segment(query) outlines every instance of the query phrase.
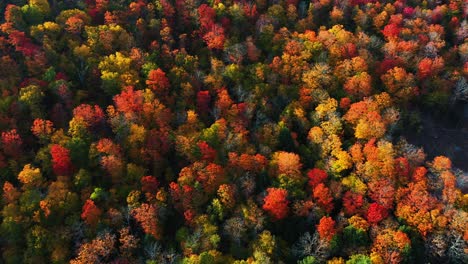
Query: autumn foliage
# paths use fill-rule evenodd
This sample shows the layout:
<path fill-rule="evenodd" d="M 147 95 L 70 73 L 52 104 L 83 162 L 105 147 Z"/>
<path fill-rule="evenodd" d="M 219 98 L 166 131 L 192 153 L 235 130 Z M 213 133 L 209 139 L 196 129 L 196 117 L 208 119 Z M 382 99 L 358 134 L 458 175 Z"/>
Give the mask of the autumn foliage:
<path fill-rule="evenodd" d="M 151 70 L 148 75 L 148 80 L 147 78 L 146 84 L 158 94 L 158 95 L 163 96 L 167 95 L 170 85 L 168 78 L 166 76 L 165 72 L 164 72 L 159 68 L 155 70 Z"/>
<path fill-rule="evenodd" d="M 140 225 L 144 231 L 146 233 L 152 236 L 157 239 L 160 239 L 162 230 L 160 226 L 158 226 L 158 222 L 157 207 L 151 204 L 142 204 L 141 206 L 132 210 L 132 213 L 136 220 Z"/>
<path fill-rule="evenodd" d="M 81 217 L 88 225 L 95 226 L 98 222 L 102 213 L 102 211 L 95 205 L 94 201 L 88 199 L 83 206 L 82 210 Z"/>
<path fill-rule="evenodd" d="M 320 237 L 320 238 L 325 240 L 330 241 L 336 233 L 335 224 L 337 223 L 330 217 L 322 217 L 320 220 L 318 225 L 317 226 L 317 232 L 319 233 Z"/>
<path fill-rule="evenodd" d="M 289 202 L 287 199 L 288 194 L 286 190 L 282 189 L 274 188 L 270 188 L 266 190 L 268 191 L 267 195 L 264 199 L 264 203 L 262 208 L 269 213 L 274 220 L 280 220 L 284 218 L 288 215 L 289 209 L 288 204 L 289 206 Z"/>
<path fill-rule="evenodd" d="M 0 187 L 0 263 L 186 263 L 263 263 L 468 263 L 468 201 L 465 160 L 467 148 L 463 138 L 467 122 L 462 109 L 468 100 L 468 43 L 466 1 L 287 0 L 283 1 L 103 0 L 62 1 L 0 1 Z"/>
<path fill-rule="evenodd" d="M 57 144 L 53 144 L 50 149 L 50 153 L 52 158 L 52 166 L 55 174 L 58 175 L 69 175 L 73 170 L 73 166 L 71 161 L 70 152 L 68 149 Z"/>

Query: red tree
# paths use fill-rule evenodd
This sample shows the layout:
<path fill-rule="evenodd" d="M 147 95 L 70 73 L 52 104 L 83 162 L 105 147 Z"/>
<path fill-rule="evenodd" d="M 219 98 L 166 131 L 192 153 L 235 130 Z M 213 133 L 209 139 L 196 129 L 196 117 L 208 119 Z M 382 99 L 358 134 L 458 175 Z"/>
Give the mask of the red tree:
<path fill-rule="evenodd" d="M 209 110 L 209 105 L 211 98 L 209 91 L 199 91 L 197 94 L 197 109 L 200 115 L 208 112 Z"/>
<path fill-rule="evenodd" d="M 418 77 L 421 79 L 423 79 L 429 76 L 431 73 L 432 60 L 429 58 L 424 58 L 423 61 L 422 59 L 418 65 Z"/>
<path fill-rule="evenodd" d="M 97 125 L 103 122 L 105 117 L 104 112 L 101 108 L 97 105 L 92 106 L 87 104 L 81 104 L 73 110 L 74 117 L 82 119 L 88 127 L 96 126 Z"/>
<path fill-rule="evenodd" d="M 420 181 L 424 181 L 426 180 L 426 176 L 427 170 L 426 168 L 421 166 L 422 167 L 417 167 L 414 171 L 412 175 L 412 181 L 418 182 Z"/>
<path fill-rule="evenodd" d="M 225 178 L 224 175 L 224 169 L 222 166 L 212 163 L 210 163 L 204 168 L 197 172 L 197 181 L 199 181 L 202 185 L 206 193 L 209 194 L 214 193 L 220 185 L 221 185 Z"/>
<path fill-rule="evenodd" d="M 88 199 L 83 206 L 82 211 L 81 217 L 87 224 L 91 226 L 95 226 L 99 221 L 100 215 L 101 217 L 102 212 L 95 204 L 93 200 Z"/>
<path fill-rule="evenodd" d="M 330 241 L 336 233 L 335 225 L 335 221 L 330 217 L 325 217 L 325 216 L 321 218 L 319 224 L 315 227 L 317 227 L 317 231 L 319 234 L 320 238 L 325 240 Z"/>
<path fill-rule="evenodd" d="M 210 146 L 204 141 L 200 141 L 197 145 L 199 148 L 202 156 L 201 158 L 209 162 L 213 162 L 215 160 L 216 156 L 216 150 L 214 149 Z"/>
<path fill-rule="evenodd" d="M 444 65 L 444 61 L 442 58 L 438 57 L 434 59 L 433 60 L 429 58 L 425 58 L 420 61 L 418 65 L 418 77 L 421 79 L 425 79 L 429 77 L 437 74 L 443 69 Z"/>
<path fill-rule="evenodd" d="M 381 75 L 385 74 L 388 70 L 393 69 L 393 68 L 401 65 L 402 64 L 401 61 L 395 59 L 387 58 L 386 58 L 379 63 L 376 69 L 376 71 L 377 75 Z"/>
<path fill-rule="evenodd" d="M 118 111 L 126 113 L 127 112 L 138 112 L 142 110 L 143 108 L 143 100 L 144 100 L 142 91 L 140 90 L 135 91 L 133 87 L 132 86 L 128 86 L 119 94 L 115 96 L 114 97 L 114 101 Z"/>
<path fill-rule="evenodd" d="M 145 176 L 141 178 L 141 182 L 142 186 L 141 188 L 143 192 L 156 193 L 157 189 L 158 191 L 159 184 L 158 180 L 155 177 L 151 176 Z"/>
<path fill-rule="evenodd" d="M 192 210 L 194 207 L 194 203 L 193 198 L 194 200 L 193 192 L 194 194 L 194 188 L 188 185 L 180 186 L 178 183 L 172 182 L 169 185 L 169 191 L 173 202 L 176 209 L 180 212 L 184 212 L 188 210 Z M 195 213 L 194 211 L 191 212 Z"/>
<path fill-rule="evenodd" d="M 159 68 L 155 70 L 151 70 L 148 75 L 148 79 L 146 80 L 146 84 L 153 90 L 154 90 L 157 95 L 162 96 L 166 96 L 168 93 L 170 86 L 169 80 L 166 76 L 166 73 Z"/>
<path fill-rule="evenodd" d="M 204 32 L 208 31 L 213 25 L 215 20 L 215 16 L 216 16 L 215 10 L 206 4 L 202 4 L 198 9 L 199 18 L 199 22 L 202 30 Z"/>
<path fill-rule="evenodd" d="M 388 212 L 386 208 L 381 205 L 377 203 L 371 203 L 367 211 L 367 218 L 368 222 L 372 224 L 376 224 L 384 219 L 388 216 Z"/>
<path fill-rule="evenodd" d="M 396 24 L 392 23 L 387 25 L 386 25 L 382 31 L 383 35 L 388 39 L 393 39 L 397 38 L 401 30 L 401 27 Z"/>
<path fill-rule="evenodd" d="M 319 184 L 324 182 L 327 178 L 327 173 L 323 170 L 316 168 L 312 169 L 307 173 L 307 175 L 309 179 L 308 183 L 312 190 Z"/>
<path fill-rule="evenodd" d="M 354 193 L 350 191 L 349 191 L 347 192 L 346 192 L 343 198 L 343 204 L 345 211 L 346 214 L 350 215 L 354 215 L 362 206 L 364 201 L 362 195 Z"/>
<path fill-rule="evenodd" d="M 1 137 L 1 142 L 3 146 L 3 150 L 5 154 L 10 156 L 14 158 L 18 158 L 20 156 L 21 152 L 22 140 L 16 129 L 12 129 L 12 130 L 4 132 L 2 132 Z"/>
<path fill-rule="evenodd" d="M 351 102 L 350 98 L 346 97 L 342 97 L 344 98 L 341 98 L 340 103 L 340 107 L 341 109 L 346 110 L 350 107 L 351 103 Z"/>
<path fill-rule="evenodd" d="M 209 48 L 213 50 L 222 50 L 224 49 L 225 35 L 224 28 L 220 25 L 216 24 L 212 26 L 210 31 L 203 36 L 203 38 Z"/>
<path fill-rule="evenodd" d="M 162 129 L 151 129 L 148 133 L 146 139 L 146 151 L 152 159 L 154 161 L 158 161 L 162 159 L 164 155 L 168 153 L 171 147 L 171 143 L 169 131 L 170 130 L 161 128 Z"/>
<path fill-rule="evenodd" d="M 271 217 L 275 220 L 280 220 L 284 218 L 288 215 L 289 210 L 288 206 L 289 202 L 287 199 L 288 192 L 286 190 L 278 188 L 268 188 L 267 190 L 268 194 L 264 199 L 263 209 L 269 213 Z"/>
<path fill-rule="evenodd" d="M 50 151 L 52 158 L 52 165 L 54 173 L 57 175 L 63 176 L 64 175 L 68 175 L 73 171 L 73 167 L 70 156 L 70 151 L 66 148 L 62 147 L 61 145 L 55 144 L 51 146 Z"/>
<path fill-rule="evenodd" d="M 9 34 L 10 44 L 14 45 L 16 50 L 17 51 L 21 52 L 24 56 L 28 57 L 32 57 L 38 53 L 39 49 L 39 47 L 32 43 L 31 39 L 27 37 L 26 37 L 25 33 L 20 31 L 14 30 Z"/>
<path fill-rule="evenodd" d="M 166 0 L 162 0 L 161 3 L 161 4 L 163 11 L 165 17 L 170 21 L 172 21 L 175 13 L 176 12 L 174 8 L 170 2 Z"/>
<path fill-rule="evenodd" d="M 323 183 L 319 183 L 314 189 L 313 192 L 313 196 L 319 206 L 328 213 L 332 211 L 334 206 L 333 203 L 333 198 L 331 195 L 329 188 L 327 188 Z"/>

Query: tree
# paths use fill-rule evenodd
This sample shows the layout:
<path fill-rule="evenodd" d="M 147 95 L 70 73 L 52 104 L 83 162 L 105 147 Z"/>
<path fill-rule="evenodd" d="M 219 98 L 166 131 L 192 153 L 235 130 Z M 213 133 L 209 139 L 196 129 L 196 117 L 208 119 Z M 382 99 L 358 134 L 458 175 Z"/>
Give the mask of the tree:
<path fill-rule="evenodd" d="M 14 46 L 16 51 L 21 52 L 24 56 L 29 58 L 39 54 L 39 47 L 32 43 L 31 39 L 27 37 L 26 36 L 24 32 L 13 30 L 9 35 L 9 40 L 10 44 Z"/>
<path fill-rule="evenodd" d="M 397 192 L 396 197 L 397 205 L 395 215 L 407 221 L 410 226 L 417 228 L 420 233 L 425 236 L 434 229 L 434 224 L 438 222 L 437 210 L 433 210 L 441 206 L 437 199 L 431 196 L 427 189 L 427 185 L 425 179 L 417 182 L 408 184 L 408 187 L 404 188 L 400 188 Z"/>
<path fill-rule="evenodd" d="M 201 4 L 198 8 L 199 22 L 201 27 L 203 31 L 207 31 L 213 26 L 215 19 L 216 15 L 215 10 L 208 5 L 206 4 Z"/>
<path fill-rule="evenodd" d="M 26 186 L 30 187 L 28 186 L 34 187 L 34 186 L 38 187 L 41 182 L 43 181 L 42 174 L 39 168 L 35 168 L 30 165 L 32 164 L 26 164 L 23 169 L 18 175 L 18 180 Z"/>
<path fill-rule="evenodd" d="M 122 153 L 121 147 L 117 144 L 112 141 L 111 139 L 107 138 L 101 138 L 95 145 L 97 151 L 101 153 L 109 155 L 120 156 Z"/>
<path fill-rule="evenodd" d="M 260 55 L 260 51 L 261 52 L 257 47 L 253 41 L 252 37 L 247 37 L 246 44 L 246 53 L 249 60 L 253 62 L 257 61 Z"/>
<path fill-rule="evenodd" d="M 197 145 L 200 150 L 201 154 L 201 158 L 209 162 L 213 162 L 216 158 L 217 154 L 215 149 L 214 149 L 210 146 L 204 141 L 200 141 Z"/>
<path fill-rule="evenodd" d="M 194 220 L 194 224 L 193 231 L 189 231 L 184 228 L 175 235 L 179 238 L 177 239 L 181 244 L 182 248 L 184 252 L 199 253 L 206 251 L 217 250 L 220 240 L 220 236 L 217 234 L 218 230 L 218 226 L 211 223 L 208 216 L 206 214 L 197 216 Z M 185 234 L 181 234 L 180 235 L 181 231 L 185 231 Z"/>
<path fill-rule="evenodd" d="M 3 195 L 2 193 L 3 198 L 6 203 L 12 203 L 16 201 L 20 196 L 21 194 L 17 189 L 17 188 L 13 186 L 14 185 L 7 181 L 4 182 L 2 190 L 3 190 Z"/>
<path fill-rule="evenodd" d="M 442 193 L 442 201 L 443 201 L 448 204 L 454 204 L 459 198 L 462 194 L 460 190 L 456 187 L 456 184 L 457 180 L 455 175 L 449 171 L 443 171 L 440 176 L 443 181 L 443 185 L 444 185 Z"/>
<path fill-rule="evenodd" d="M 22 145 L 22 140 L 16 129 L 11 129 L 13 130 L 6 131 L 1 133 L 1 141 L 3 146 L 3 150 L 6 155 L 10 156 L 15 159 L 19 159 L 17 158 L 21 155 Z"/>
<path fill-rule="evenodd" d="M 216 101 L 215 106 L 220 113 L 218 114 L 221 116 L 225 117 L 227 116 L 229 111 L 233 104 L 234 103 L 229 94 L 229 93 L 225 87 L 221 88 L 217 95 L 217 97 L 218 97 Z"/>
<path fill-rule="evenodd" d="M 103 124 L 105 117 L 103 110 L 97 105 L 81 104 L 73 110 L 74 119 L 75 118 L 82 119 L 87 128 L 97 128 L 99 124 Z"/>
<path fill-rule="evenodd" d="M 159 68 L 155 70 L 151 70 L 148 75 L 148 79 L 146 80 L 146 84 L 153 90 L 155 91 L 156 95 L 157 95 L 163 98 L 167 95 L 169 91 L 170 85 L 169 79 L 166 77 L 166 73 Z"/>
<path fill-rule="evenodd" d="M 81 217 L 88 225 L 95 227 L 100 220 L 100 215 L 101 217 L 102 212 L 95 204 L 93 200 L 88 199 L 83 206 L 82 210 Z"/>
<path fill-rule="evenodd" d="M 203 39 L 209 48 L 213 50 L 220 50 L 224 49 L 225 36 L 225 32 L 223 27 L 222 26 L 218 24 L 214 24 L 210 29 L 203 37 Z"/>
<path fill-rule="evenodd" d="M 382 178 L 380 179 L 371 181 L 368 183 L 369 191 L 370 191 L 369 196 L 371 198 L 376 202 L 384 207 L 388 209 L 392 209 L 393 207 L 394 198 L 395 194 L 395 188 L 393 187 L 393 183 L 390 179 L 386 178 Z"/>
<path fill-rule="evenodd" d="M 228 155 L 229 159 L 229 165 L 233 167 L 240 168 L 243 170 L 247 171 L 256 172 L 256 173 L 260 172 L 266 167 L 267 163 L 267 158 L 260 154 L 252 155 L 251 155 L 244 153 L 240 154 L 240 155 L 234 152 L 230 152 Z"/>
<path fill-rule="evenodd" d="M 55 174 L 60 176 L 69 175 L 74 170 L 73 165 L 71 161 L 70 155 L 70 151 L 68 149 L 57 144 L 53 144 L 50 148 L 50 153 L 52 157 L 52 166 Z"/>
<path fill-rule="evenodd" d="M 139 238 L 138 238 L 130 233 L 130 229 L 129 227 L 125 227 L 119 230 L 119 241 L 120 245 L 119 248 L 121 253 L 126 257 L 130 257 L 134 254 L 133 253 L 138 246 L 139 242 Z"/>
<path fill-rule="evenodd" d="M 231 209 L 236 205 L 236 189 L 235 185 L 229 184 L 221 184 L 218 189 L 217 194 L 222 204 L 228 208 Z"/>
<path fill-rule="evenodd" d="M 266 197 L 264 199 L 264 204 L 262 208 L 269 213 L 273 220 L 280 220 L 284 218 L 288 215 L 289 209 L 288 204 L 289 206 L 289 202 L 287 199 L 288 193 L 286 190 L 277 188 L 268 188 Z"/>
<path fill-rule="evenodd" d="M 118 156 L 113 155 L 109 155 L 101 158 L 100 163 L 102 167 L 111 177 L 114 183 L 121 182 L 123 173 L 124 171 L 125 165 L 122 159 Z"/>
<path fill-rule="evenodd" d="M 364 139 L 379 138 L 383 136 L 386 132 L 386 128 L 381 116 L 378 112 L 368 112 L 364 117 L 360 119 L 355 129 L 355 137 L 359 139 Z"/>
<path fill-rule="evenodd" d="M 315 227 L 317 227 L 317 231 L 321 239 L 328 241 L 331 241 L 333 237 L 336 233 L 335 224 L 336 223 L 331 217 L 327 217 L 325 216 L 320 219 L 319 224 Z"/>
<path fill-rule="evenodd" d="M 270 263 L 269 261 L 273 255 L 274 252 L 277 246 L 277 242 L 275 236 L 271 234 L 271 232 L 267 230 L 264 231 L 258 235 L 257 239 L 253 243 L 254 257 L 259 261 L 264 263 L 265 262 Z"/>
<path fill-rule="evenodd" d="M 430 76 L 433 76 L 437 74 L 443 69 L 444 65 L 444 60 L 440 57 L 438 57 L 434 59 L 433 60 L 429 58 L 425 58 L 420 61 L 418 65 L 418 77 L 421 79 L 425 79 Z"/>
<path fill-rule="evenodd" d="M 91 242 L 82 244 L 79 249 L 77 257 L 69 262 L 72 264 L 99 263 L 108 260 L 111 254 L 114 249 L 115 241 L 115 235 L 111 235 L 110 233 L 106 233 L 99 236 L 92 240 Z"/>
<path fill-rule="evenodd" d="M 432 168 L 438 172 L 440 172 L 451 169 L 452 164 L 450 159 L 444 156 L 439 156 L 435 157 L 431 165 Z"/>
<path fill-rule="evenodd" d="M 158 191 L 159 184 L 158 180 L 155 177 L 151 176 L 145 176 L 141 178 L 142 192 L 146 193 L 147 192 L 152 193 L 156 193 L 157 189 Z"/>
<path fill-rule="evenodd" d="M 45 95 L 41 88 L 37 85 L 29 85 L 27 86 L 22 88 L 21 87 L 19 100 L 25 104 L 29 106 L 31 113 L 32 116 L 38 118 L 42 116 L 43 116 L 43 112 L 44 112 L 41 106 L 41 103 Z"/>
<path fill-rule="evenodd" d="M 364 203 L 364 198 L 362 195 L 355 193 L 351 191 L 347 191 L 344 195 L 343 200 L 343 206 L 346 214 L 351 215 L 352 215 L 358 212 L 362 207 Z"/>
<path fill-rule="evenodd" d="M 77 34 L 77 35 L 81 33 L 85 26 L 85 21 L 79 16 L 76 15 L 74 16 L 69 17 L 65 23 L 66 25 L 65 29 L 69 32 L 73 34 Z"/>
<path fill-rule="evenodd" d="M 25 22 L 23 18 L 23 15 L 21 11 L 21 7 L 18 6 L 13 4 L 7 4 L 4 15 L 5 16 L 5 20 L 7 23 L 11 23 L 13 27 L 19 29 L 24 27 L 25 26 Z"/>
<path fill-rule="evenodd" d="M 390 94 L 394 95 L 400 99 L 405 101 L 411 99 L 411 97 L 415 95 L 417 91 L 413 74 L 407 72 L 404 68 L 398 67 L 394 67 L 386 72 L 385 74 L 381 75 L 381 79 Z"/>
<path fill-rule="evenodd" d="M 370 95 L 372 90 L 371 77 L 367 72 L 361 72 L 363 73 L 359 73 L 348 79 L 344 85 L 344 90 L 350 95 L 359 98 Z"/>
<path fill-rule="evenodd" d="M 122 86 L 130 86 L 135 85 L 139 81 L 137 76 L 137 72 L 132 69 L 131 58 L 127 57 L 121 52 L 117 52 L 114 54 L 112 54 L 106 57 L 99 63 L 98 67 L 101 71 L 101 77 L 102 81 L 103 89 L 106 93 L 112 96 L 119 93 Z"/>
<path fill-rule="evenodd" d="M 41 209 L 44 214 L 45 218 L 53 221 L 56 219 L 63 219 L 68 215 L 76 213 L 75 212 L 80 210 L 80 202 L 77 194 L 72 191 L 71 184 L 70 180 L 64 176 L 58 176 L 56 181 L 51 182 L 48 187 L 47 195 L 39 204 Z"/>
<path fill-rule="evenodd" d="M 378 254 L 384 263 L 400 263 L 404 260 L 405 254 L 408 254 L 411 247 L 411 241 L 405 233 L 401 231 L 395 231 L 390 229 L 386 229 L 379 233 L 375 239 L 372 249 L 372 252 Z"/>
<path fill-rule="evenodd" d="M 196 100 L 197 104 L 197 109 L 199 113 L 199 114 L 203 114 L 208 113 L 209 109 L 209 105 L 211 98 L 209 91 L 199 91 L 197 94 Z"/>
<path fill-rule="evenodd" d="M 400 157 L 396 159 L 395 160 L 395 170 L 397 177 L 398 181 L 402 183 L 408 183 L 408 182 L 410 179 L 410 172 L 411 168 L 408 159 L 404 157 Z"/>
<path fill-rule="evenodd" d="M 157 206 L 153 204 L 144 203 L 131 211 L 132 215 L 135 219 L 140 225 L 144 231 L 146 233 L 152 236 L 157 240 L 161 239 L 162 235 L 162 229 L 159 223 L 158 216 L 158 210 Z"/>
<path fill-rule="evenodd" d="M 333 198 L 331 195 L 329 188 L 327 187 L 322 183 L 319 183 L 313 190 L 313 196 L 316 202 L 325 212 L 329 213 L 333 210 L 334 206 L 333 202 Z"/>
<path fill-rule="evenodd" d="M 316 168 L 312 169 L 308 171 L 307 175 L 309 179 L 308 183 L 312 190 L 318 185 L 321 183 L 324 183 L 328 176 L 327 173 L 323 170 Z"/>
<path fill-rule="evenodd" d="M 31 128 L 31 132 L 32 132 L 34 136 L 38 137 L 40 140 L 44 141 L 50 138 L 50 137 L 54 131 L 53 124 L 51 121 L 47 120 L 39 119 L 35 119 Z"/>
<path fill-rule="evenodd" d="M 301 173 L 302 163 L 300 162 L 300 158 L 298 154 L 288 152 L 280 151 L 274 153 L 272 159 L 272 165 L 274 165 L 277 169 L 277 173 L 278 175 L 283 174 L 285 174 L 292 178 L 296 178 L 301 177 Z"/>
<path fill-rule="evenodd" d="M 347 262 L 346 260 L 346 264 L 370 264 L 374 263 L 372 262 L 370 257 L 362 254 L 357 254 L 350 256 L 350 258 Z"/>
<path fill-rule="evenodd" d="M 216 192 L 219 186 L 226 181 L 225 172 L 223 167 L 217 164 L 213 163 L 206 164 L 205 162 L 196 162 L 190 166 L 185 167 L 180 171 L 179 175 L 178 182 L 183 185 L 190 186 L 195 184 L 203 188 L 204 192 L 205 192 L 203 196 L 210 195 Z"/>
<path fill-rule="evenodd" d="M 398 25 L 394 23 L 392 23 L 387 25 L 386 25 L 382 31 L 383 35 L 389 40 L 397 40 L 395 39 L 399 37 L 398 36 L 401 30 L 401 27 Z"/>
<path fill-rule="evenodd" d="M 373 224 L 377 224 L 388 216 L 388 212 L 387 209 L 378 203 L 371 203 L 367 211 L 366 217 L 369 223 Z"/>
<path fill-rule="evenodd" d="M 306 234 L 301 235 L 298 241 L 293 245 L 292 250 L 293 254 L 298 257 L 301 258 L 309 256 L 312 256 L 317 259 L 324 261 L 329 255 L 329 241 L 321 238 L 318 232 L 316 232 L 312 235 L 308 232 L 304 233 Z"/>

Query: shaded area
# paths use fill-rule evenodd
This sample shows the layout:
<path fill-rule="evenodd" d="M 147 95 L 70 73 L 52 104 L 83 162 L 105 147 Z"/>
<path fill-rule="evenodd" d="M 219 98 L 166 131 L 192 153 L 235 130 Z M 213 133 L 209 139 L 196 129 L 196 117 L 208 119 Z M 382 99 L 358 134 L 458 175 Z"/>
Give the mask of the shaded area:
<path fill-rule="evenodd" d="M 464 171 L 463 175 L 459 178 L 458 182 L 464 193 L 468 193 L 468 107 L 468 103 L 458 103 L 451 110 L 444 114 L 424 113 L 420 113 L 420 129 L 409 129 L 404 131 L 402 135 L 407 139 L 409 143 L 422 147 L 427 155 L 427 159 L 430 160 L 437 156 L 443 155 L 450 158 L 455 169 L 460 169 Z"/>

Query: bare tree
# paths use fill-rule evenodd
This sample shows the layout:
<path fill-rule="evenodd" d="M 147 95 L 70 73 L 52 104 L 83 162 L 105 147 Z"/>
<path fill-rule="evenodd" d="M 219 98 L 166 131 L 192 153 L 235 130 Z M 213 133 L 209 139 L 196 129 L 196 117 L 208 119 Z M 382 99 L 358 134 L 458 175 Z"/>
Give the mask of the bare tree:
<path fill-rule="evenodd" d="M 321 261 L 325 260 L 328 256 L 329 252 L 329 244 L 327 241 L 319 239 L 319 235 L 316 231 L 313 236 L 308 232 L 301 236 L 297 242 L 293 246 L 292 251 L 295 256 L 301 259 L 308 256 L 314 256 L 317 260 Z"/>
<path fill-rule="evenodd" d="M 449 248 L 448 249 L 448 256 L 450 263 L 468 263 L 468 254 L 465 249 L 468 249 L 468 244 L 463 238 L 461 234 L 455 234 L 452 238 L 449 244 L 450 244 Z"/>

